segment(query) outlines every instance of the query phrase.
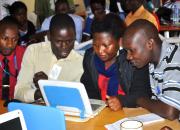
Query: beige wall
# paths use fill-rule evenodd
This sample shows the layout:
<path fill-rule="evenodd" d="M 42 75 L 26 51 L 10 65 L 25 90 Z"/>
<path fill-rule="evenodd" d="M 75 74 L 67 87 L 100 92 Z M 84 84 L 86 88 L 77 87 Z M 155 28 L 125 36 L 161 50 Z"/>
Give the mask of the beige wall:
<path fill-rule="evenodd" d="M 36 27 L 37 23 L 37 17 L 35 13 L 34 12 L 34 8 L 35 0 L 19 0 L 25 3 L 28 9 L 28 18 L 32 23 L 33 21 L 33 23 Z"/>
<path fill-rule="evenodd" d="M 34 10 L 34 8 L 35 0 L 19 0 L 25 3 L 28 9 L 28 12 L 33 12 Z"/>
<path fill-rule="evenodd" d="M 79 7 L 77 7 L 76 12 L 79 13 L 86 11 L 85 10 L 85 6 L 83 0 L 74 0 L 74 4 L 79 4 Z"/>

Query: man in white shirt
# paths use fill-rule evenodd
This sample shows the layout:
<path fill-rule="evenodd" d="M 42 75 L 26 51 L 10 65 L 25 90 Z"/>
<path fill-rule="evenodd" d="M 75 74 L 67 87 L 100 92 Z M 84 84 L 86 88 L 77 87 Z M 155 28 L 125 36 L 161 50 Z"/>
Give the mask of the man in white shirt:
<path fill-rule="evenodd" d="M 21 71 L 20 72 L 18 76 L 18 80 L 15 89 L 15 93 L 14 97 L 22 101 L 28 102 L 32 102 L 42 97 L 42 96 L 39 89 L 38 82 L 39 79 L 51 79 L 56 80 L 75 81 L 79 81 L 83 71 L 82 66 L 82 57 L 77 53 L 73 50 L 76 33 L 75 32 L 75 27 L 74 23 L 72 19 L 69 15 L 65 14 L 56 14 L 52 19 L 50 25 L 50 29 L 48 35 L 49 41 L 51 42 L 44 42 L 32 45 L 29 46 L 26 51 L 23 58 Z"/>
<path fill-rule="evenodd" d="M 76 40 L 80 43 L 82 39 L 82 34 L 84 23 L 84 19 L 81 17 L 77 15 L 73 14 L 69 14 L 70 8 L 70 7 L 67 0 L 58 0 L 57 2 L 56 0 L 55 7 L 55 14 L 64 13 L 64 14 L 68 14 L 73 20 L 75 24 L 76 36 Z M 45 31 L 49 30 L 49 28 L 50 22 L 53 16 L 51 16 L 47 18 L 43 21 L 41 28 L 41 31 Z"/>

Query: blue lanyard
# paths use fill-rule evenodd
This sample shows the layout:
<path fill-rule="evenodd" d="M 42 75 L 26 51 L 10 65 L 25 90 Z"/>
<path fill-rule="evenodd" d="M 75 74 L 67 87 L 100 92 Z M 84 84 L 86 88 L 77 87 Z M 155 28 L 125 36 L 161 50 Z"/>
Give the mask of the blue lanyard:
<path fill-rule="evenodd" d="M 15 75 L 9 72 L 8 72 L 5 70 L 4 69 L 2 65 L 2 62 L 0 60 L 0 66 L 3 71 L 4 72 L 10 76 L 12 76 L 16 78 L 18 74 L 18 71 L 17 58 L 15 53 L 13 58 L 14 62 L 14 65 L 16 73 Z"/>

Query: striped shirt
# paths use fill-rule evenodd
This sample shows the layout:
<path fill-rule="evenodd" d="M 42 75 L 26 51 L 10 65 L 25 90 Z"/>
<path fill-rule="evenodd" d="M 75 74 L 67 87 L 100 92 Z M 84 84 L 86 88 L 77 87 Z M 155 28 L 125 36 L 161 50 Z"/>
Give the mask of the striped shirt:
<path fill-rule="evenodd" d="M 158 64 L 155 69 L 154 64 L 150 64 L 149 68 L 150 74 L 150 79 L 152 91 L 157 99 L 179 110 L 180 110 L 180 44 L 176 44 L 163 42 L 162 45 L 161 54 L 160 59 Z"/>

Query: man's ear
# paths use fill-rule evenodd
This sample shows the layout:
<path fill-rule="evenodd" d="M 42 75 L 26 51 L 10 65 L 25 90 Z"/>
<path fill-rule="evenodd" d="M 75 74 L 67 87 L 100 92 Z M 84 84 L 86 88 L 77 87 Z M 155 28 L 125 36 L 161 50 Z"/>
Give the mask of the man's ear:
<path fill-rule="evenodd" d="M 50 42 L 50 32 L 48 30 L 47 35 L 47 37 Z"/>
<path fill-rule="evenodd" d="M 153 50 L 154 41 L 155 40 L 151 38 L 151 39 L 148 40 L 147 47 L 149 50 Z"/>

